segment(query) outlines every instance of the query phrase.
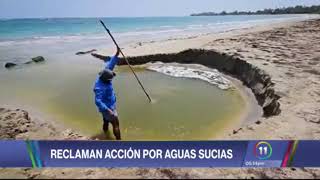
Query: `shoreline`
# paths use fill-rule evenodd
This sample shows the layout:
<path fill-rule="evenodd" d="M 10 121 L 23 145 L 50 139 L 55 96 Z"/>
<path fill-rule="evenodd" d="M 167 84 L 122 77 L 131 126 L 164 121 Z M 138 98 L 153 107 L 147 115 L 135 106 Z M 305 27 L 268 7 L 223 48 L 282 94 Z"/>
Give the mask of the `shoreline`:
<path fill-rule="evenodd" d="M 132 56 L 160 53 L 168 53 L 175 52 L 194 47 L 208 49 L 213 49 L 231 56 L 237 57 L 266 71 L 271 77 L 275 84 L 275 89 L 281 96 L 280 102 L 282 111 L 279 115 L 266 118 L 262 117 L 257 120 L 262 122 L 257 124 L 244 125 L 242 129 L 235 134 L 224 135 L 221 139 L 229 140 L 280 139 L 320 139 L 320 135 L 319 131 L 320 125 L 320 112 L 318 108 L 320 105 L 320 85 L 319 81 L 320 69 L 320 19 L 261 27 L 253 28 L 249 30 L 243 30 L 239 32 L 229 32 L 223 35 L 209 35 L 192 39 L 177 40 L 143 45 L 136 48 L 125 47 L 126 54 Z M 133 168 L 124 170 L 112 169 L 88 169 L 81 171 L 72 169 L 49 170 L 43 171 L 30 169 L 22 172 L 20 169 L 10 170 L 0 170 L 8 177 L 16 176 L 27 177 L 45 177 L 49 178 L 60 177 L 67 172 L 69 177 L 80 177 L 86 174 L 88 178 L 92 178 L 105 177 L 106 173 L 111 176 L 119 178 L 124 177 L 133 177 L 140 178 L 147 177 L 168 178 L 168 172 L 178 178 L 198 177 L 207 178 L 217 178 L 221 177 L 238 178 L 286 178 L 290 177 L 295 178 L 315 178 L 320 177 L 320 173 L 319 169 L 237 169 L 213 169 L 209 168 L 201 169 L 165 169 L 165 172 L 160 169 L 145 169 Z"/>
<path fill-rule="evenodd" d="M 208 44 L 209 44 L 213 41 L 221 39 L 235 37 L 251 33 L 266 31 L 271 30 L 278 28 L 292 26 L 297 23 L 311 20 L 320 18 L 320 15 L 310 15 L 310 17 L 302 20 L 289 21 L 279 22 L 274 22 L 267 24 L 263 24 L 255 25 L 252 27 L 245 27 L 218 32 L 213 32 L 188 35 L 181 37 L 174 38 L 170 37 L 158 40 L 144 41 L 142 40 L 132 41 L 125 45 L 121 46 L 127 57 L 134 56 L 143 56 L 155 54 L 160 54 L 175 53 L 183 51 L 187 49 L 212 49 L 212 47 L 208 48 Z M 115 49 L 106 48 L 102 45 L 94 49 L 97 49 L 97 53 L 106 54 L 113 54 Z"/>
<path fill-rule="evenodd" d="M 207 33 L 219 33 L 227 31 L 253 27 L 261 25 L 265 25 L 271 23 L 281 23 L 290 21 L 293 22 L 304 20 L 317 15 L 313 14 L 280 14 L 276 15 L 244 15 L 232 16 L 236 18 L 234 20 L 222 22 L 215 20 L 215 17 L 205 17 L 213 19 L 210 21 L 194 21 L 181 24 L 167 22 L 167 24 L 161 24 L 158 26 L 153 25 L 144 27 L 142 24 L 137 24 L 133 27 L 128 26 L 123 29 L 123 27 L 119 28 L 117 23 L 109 24 L 114 27 L 112 32 L 117 36 L 124 37 L 128 37 L 132 36 L 136 38 L 140 36 L 151 35 L 155 33 L 161 37 L 168 38 L 173 35 L 182 35 L 181 37 Z M 45 35 L 40 33 L 38 34 L 26 33 L 22 31 L 17 34 L 9 35 L 4 34 L 0 36 L 0 42 L 9 42 L 48 39 L 59 39 L 63 40 L 78 39 L 84 38 L 89 40 L 100 39 L 104 40 L 105 34 L 103 31 L 90 31 L 86 32 L 81 30 L 81 27 L 77 27 L 80 33 L 70 32 L 55 31 Z M 30 21 L 34 20 L 47 22 L 46 21 L 51 19 L 70 20 L 74 19 L 83 20 L 93 20 L 88 23 L 96 22 L 100 19 L 95 17 L 89 18 L 66 18 L 34 18 L 0 19 L 0 24 L 9 21 L 18 21 L 23 20 Z M 127 18 L 132 20 L 142 18 L 155 18 L 159 19 L 172 18 L 177 18 L 181 21 L 183 18 L 198 19 L 204 17 L 182 16 L 162 16 L 158 17 L 101 17 L 104 18 L 116 19 L 120 21 Z M 247 20 L 237 19 L 237 17 L 247 17 Z M 216 26 L 224 26 L 218 30 L 216 30 Z M 249 18 L 252 17 L 261 17 L 261 16 L 266 18 Z M 13 39 L 13 35 L 18 36 Z M 226 16 L 218 16 L 222 18 Z M 157 38 L 156 41 L 161 40 Z"/>

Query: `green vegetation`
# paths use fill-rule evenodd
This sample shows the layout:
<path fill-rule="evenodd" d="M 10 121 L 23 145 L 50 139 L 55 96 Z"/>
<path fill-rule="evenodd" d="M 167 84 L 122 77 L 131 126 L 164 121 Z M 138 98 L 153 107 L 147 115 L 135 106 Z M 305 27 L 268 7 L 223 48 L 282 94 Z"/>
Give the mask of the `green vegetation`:
<path fill-rule="evenodd" d="M 316 5 L 312 6 L 308 6 L 310 7 L 304 6 L 300 6 L 290 7 L 284 8 L 270 9 L 259 10 L 255 12 L 249 11 L 239 11 L 229 12 L 223 11 L 219 13 L 211 12 L 207 12 L 196 14 L 191 14 L 191 16 L 208 16 L 227 15 L 267 15 L 286 14 L 320 14 L 320 5 Z"/>

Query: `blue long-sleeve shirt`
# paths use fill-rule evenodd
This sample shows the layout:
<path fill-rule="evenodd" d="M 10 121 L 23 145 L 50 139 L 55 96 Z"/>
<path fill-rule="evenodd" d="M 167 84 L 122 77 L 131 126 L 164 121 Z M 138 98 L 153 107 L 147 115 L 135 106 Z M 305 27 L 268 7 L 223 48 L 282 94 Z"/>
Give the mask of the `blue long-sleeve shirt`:
<path fill-rule="evenodd" d="M 95 99 L 95 103 L 98 108 L 100 112 L 104 112 L 108 109 L 115 110 L 116 106 L 116 96 L 113 88 L 112 81 L 112 80 L 107 83 L 102 82 L 100 79 L 100 75 L 98 75 L 97 79 L 96 79 L 94 87 Z M 110 60 L 105 63 L 105 68 L 113 71 L 113 70 L 115 66 L 118 62 L 119 58 L 117 56 L 113 56 Z"/>

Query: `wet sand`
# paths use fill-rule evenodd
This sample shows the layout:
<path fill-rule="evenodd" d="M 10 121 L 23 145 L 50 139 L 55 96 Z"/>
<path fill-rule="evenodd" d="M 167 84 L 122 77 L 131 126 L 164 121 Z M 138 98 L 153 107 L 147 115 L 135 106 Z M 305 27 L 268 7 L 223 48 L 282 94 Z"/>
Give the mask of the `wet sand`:
<path fill-rule="evenodd" d="M 217 35 L 209 34 L 190 38 L 170 40 L 158 42 L 143 43 L 138 47 L 129 44 L 124 50 L 129 56 L 159 53 L 177 52 L 189 48 L 199 48 L 212 49 L 236 56 L 249 62 L 264 70 L 271 75 L 272 79 L 275 83 L 275 89 L 281 96 L 280 102 L 282 111 L 280 115 L 267 118 L 262 117 L 256 120 L 256 124 L 244 125 L 239 131 L 231 132 L 220 138 L 224 139 L 320 139 L 320 109 L 320 19 L 308 21 L 257 27 L 245 30 L 240 30 Z M 1 169 L 0 172 L 3 177 L 46 178 L 55 178 L 59 177 L 70 178 L 82 177 L 91 178 L 101 178 L 105 177 L 112 178 L 164 178 L 320 178 L 320 170 L 316 169 L 213 169 L 134 169 L 87 169 L 83 170 L 67 169 L 53 169 L 37 170 L 27 169 L 23 170 L 15 169 Z M 7 111 L 3 108 L 1 112 Z"/>

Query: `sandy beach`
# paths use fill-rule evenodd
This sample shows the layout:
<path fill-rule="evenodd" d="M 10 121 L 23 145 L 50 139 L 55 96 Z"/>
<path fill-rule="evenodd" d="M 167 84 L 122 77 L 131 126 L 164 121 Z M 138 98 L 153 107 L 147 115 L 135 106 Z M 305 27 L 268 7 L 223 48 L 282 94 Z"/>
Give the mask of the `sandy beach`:
<path fill-rule="evenodd" d="M 291 25 L 289 27 L 279 27 L 272 30 L 261 31 L 224 39 L 219 39 L 207 44 L 207 48 L 212 48 L 240 58 L 266 71 L 272 78 L 275 84 L 275 89 L 281 97 L 280 102 L 282 111 L 280 115 L 265 119 L 261 118 L 262 124 L 249 126 L 242 132 L 231 137 L 233 139 L 320 139 L 319 131 L 320 113 L 319 109 L 320 105 L 319 92 L 320 88 L 319 83 L 320 66 L 319 65 L 320 56 L 319 31 L 319 20 L 312 20 Z"/>
<path fill-rule="evenodd" d="M 206 34 L 181 38 L 147 42 L 137 42 L 129 44 L 122 49 L 129 56 L 138 56 L 162 53 L 176 53 L 188 49 L 199 49 L 212 50 L 241 59 L 263 70 L 271 76 L 276 94 L 280 96 L 281 114 L 268 117 L 260 117 L 254 120 L 250 124 L 244 123 L 218 137 L 224 140 L 278 139 L 309 139 L 316 140 L 320 139 L 320 41 L 320 19 L 315 17 L 306 21 L 257 26 L 253 28 L 227 31 L 219 34 Z M 295 169 L 290 169 L 207 169 L 89 169 L 82 170 L 72 169 L 46 169 L 42 170 L 28 169 L 0 169 L 1 178 L 56 178 L 60 177 L 69 178 L 102 178 L 106 177 L 111 178 L 320 178 L 320 170 L 314 169 Z M 1 129 L 0 138 L 6 139 L 88 139 L 71 129 L 67 129 L 33 115 L 25 110 L 0 108 L 0 125 Z M 99 47 L 93 47 L 102 53 L 112 53 L 112 51 L 106 51 Z"/>

